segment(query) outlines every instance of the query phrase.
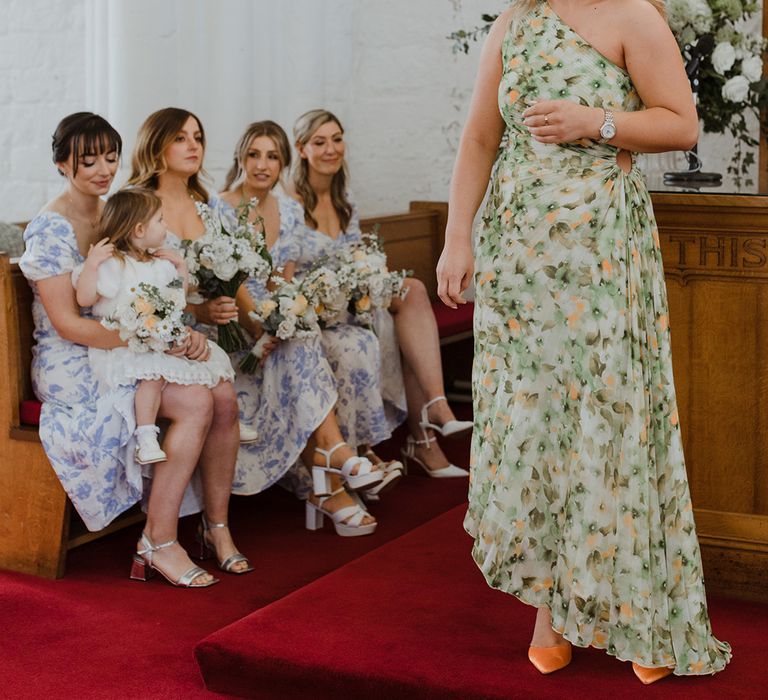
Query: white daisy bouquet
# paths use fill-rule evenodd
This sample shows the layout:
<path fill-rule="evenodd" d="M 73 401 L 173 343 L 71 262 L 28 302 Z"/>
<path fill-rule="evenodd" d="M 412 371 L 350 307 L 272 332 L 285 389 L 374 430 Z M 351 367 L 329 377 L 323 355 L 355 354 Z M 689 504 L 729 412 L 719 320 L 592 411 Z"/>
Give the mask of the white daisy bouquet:
<path fill-rule="evenodd" d="M 321 328 L 329 328 L 342 322 L 346 316 L 351 290 L 346 282 L 342 283 L 338 273 L 331 265 L 329 259 L 325 258 L 314 265 L 303 278 L 302 285 L 308 297 L 313 300 L 315 312 Z"/>
<path fill-rule="evenodd" d="M 187 329 L 182 320 L 185 304 L 185 296 L 181 278 L 177 278 L 163 288 L 144 282 L 138 284 L 136 288 L 130 290 L 132 294 L 115 310 L 114 314 L 101 320 L 102 325 L 111 330 L 118 330 L 121 339 L 128 342 L 129 349 L 134 353 L 164 352 L 186 337 Z"/>
<path fill-rule="evenodd" d="M 251 374 L 255 372 L 264 354 L 264 346 L 276 337 L 282 340 L 313 337 L 321 331 L 315 309 L 315 300 L 307 294 L 302 282 L 295 280 L 289 281 L 277 274 L 271 278 L 268 295 L 257 301 L 255 310 L 249 314 L 252 319 L 260 323 L 264 331 L 256 343 L 240 362 L 239 367 L 245 372 Z"/>
<path fill-rule="evenodd" d="M 348 310 L 359 324 L 369 328 L 373 328 L 373 311 L 378 308 L 387 309 L 394 298 L 405 298 L 408 289 L 403 285 L 405 279 L 412 271 L 390 271 L 387 266 L 387 261 L 381 241 L 375 233 L 367 233 L 362 235 L 360 242 L 353 244 L 345 249 L 341 256 L 340 264 L 336 272 L 340 287 L 348 291 Z"/>
<path fill-rule="evenodd" d="M 237 216 L 228 217 L 202 203 L 197 203 L 198 211 L 206 227 L 206 233 L 195 241 L 185 241 L 184 254 L 190 277 L 190 283 L 204 299 L 212 299 L 222 296 L 234 297 L 242 283 L 250 276 L 265 282 L 271 274 L 272 264 L 261 227 L 256 228 L 248 219 L 249 214 L 258 202 L 254 199 L 239 210 Z M 241 326 L 235 319 L 226 324 L 218 326 L 218 344 L 228 353 L 248 348 L 248 342 Z"/>

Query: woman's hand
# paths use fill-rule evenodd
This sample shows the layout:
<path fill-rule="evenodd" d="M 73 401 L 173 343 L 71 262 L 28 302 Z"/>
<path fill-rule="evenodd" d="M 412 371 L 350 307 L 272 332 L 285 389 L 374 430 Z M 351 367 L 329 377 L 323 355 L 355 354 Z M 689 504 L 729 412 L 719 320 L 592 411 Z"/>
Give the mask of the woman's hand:
<path fill-rule="evenodd" d="M 604 110 L 600 108 L 588 107 L 569 100 L 541 100 L 527 108 L 523 113 L 523 123 L 536 141 L 549 144 L 570 143 L 586 138 L 597 140 L 600 138 L 599 130 L 604 120 Z"/>
<path fill-rule="evenodd" d="M 230 297 L 222 296 L 211 300 L 207 300 L 201 304 L 193 304 L 189 305 L 193 313 L 199 322 L 209 325 L 224 325 L 238 318 L 238 309 L 235 300 Z"/>
<path fill-rule="evenodd" d="M 474 263 L 471 244 L 465 244 L 445 245 L 437 265 L 438 296 L 444 304 L 456 310 L 458 304 L 466 304 L 467 302 L 463 297 L 463 292 L 469 287 L 474 271 Z"/>
<path fill-rule="evenodd" d="M 261 363 L 265 362 L 267 357 L 275 350 L 280 342 L 280 339 L 274 336 L 269 336 L 269 339 L 264 342 L 261 347 Z M 254 338 L 257 342 L 263 337 L 266 332 L 258 321 L 253 321 L 254 326 L 252 334 Z"/>

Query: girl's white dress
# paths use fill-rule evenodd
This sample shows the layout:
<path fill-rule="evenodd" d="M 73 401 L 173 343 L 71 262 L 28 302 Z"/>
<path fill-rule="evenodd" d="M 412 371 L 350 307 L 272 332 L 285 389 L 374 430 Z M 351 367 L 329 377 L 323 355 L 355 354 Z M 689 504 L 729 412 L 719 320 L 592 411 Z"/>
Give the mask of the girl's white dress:
<path fill-rule="evenodd" d="M 208 341 L 211 356 L 204 362 L 154 351 L 136 352 L 124 346 L 108 350 L 93 348 L 87 349 L 93 376 L 110 389 L 125 385 L 131 385 L 141 380 L 163 379 L 171 383 L 186 385 L 198 384 L 213 388 L 222 380 L 233 381 L 234 373 L 228 355 L 215 343 Z M 179 277 L 175 267 L 167 260 L 156 258 L 142 262 L 126 256 L 122 259 L 112 257 L 100 265 L 98 273 L 97 291 L 100 298 L 92 307 L 93 315 L 99 319 L 113 316 L 119 307 L 128 302 L 140 283 L 146 283 L 162 289 Z M 72 274 L 74 284 L 83 268 L 80 264 Z"/>

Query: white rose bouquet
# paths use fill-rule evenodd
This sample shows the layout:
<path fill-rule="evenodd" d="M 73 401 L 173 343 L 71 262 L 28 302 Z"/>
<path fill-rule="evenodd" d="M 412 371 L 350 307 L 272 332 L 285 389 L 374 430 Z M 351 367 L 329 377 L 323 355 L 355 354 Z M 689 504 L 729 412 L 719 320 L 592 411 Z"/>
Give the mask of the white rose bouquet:
<path fill-rule="evenodd" d="M 225 217 L 201 203 L 196 204 L 207 231 L 200 239 L 184 242 L 184 254 L 190 277 L 190 283 L 205 300 L 222 296 L 234 297 L 242 283 L 250 276 L 266 282 L 272 272 L 272 263 L 261 227 L 257 228 L 248 221 L 249 212 L 258 204 L 255 199 L 240 209 L 236 217 Z M 248 348 L 248 342 L 241 326 L 235 319 L 226 324 L 219 326 L 217 342 L 228 353 Z"/>
<path fill-rule="evenodd" d="M 113 315 L 102 319 L 100 324 L 111 330 L 118 330 L 121 339 L 128 342 L 129 349 L 134 353 L 164 352 L 186 337 L 187 329 L 182 320 L 182 316 L 186 302 L 182 281 L 178 277 L 163 288 L 144 282 L 138 284 L 128 299 L 116 309 Z"/>
<path fill-rule="evenodd" d="M 249 314 L 252 319 L 260 323 L 264 331 L 260 338 L 240 362 L 239 367 L 245 372 L 251 374 L 255 372 L 263 355 L 263 347 L 274 338 L 285 340 L 296 338 L 307 338 L 317 335 L 320 331 L 317 314 L 315 310 L 315 300 L 306 294 L 303 284 L 295 280 L 289 281 L 278 275 L 271 277 L 270 294 L 256 302 L 256 309 Z"/>
<path fill-rule="evenodd" d="M 379 237 L 374 233 L 362 234 L 361 241 L 348 247 L 341 256 L 341 262 L 337 271 L 337 278 L 342 288 L 348 291 L 348 309 L 359 324 L 369 328 L 373 328 L 373 311 L 378 308 L 387 309 L 395 297 L 405 298 L 408 289 L 404 287 L 404 279 L 410 275 L 411 271 L 389 271 L 385 254 Z"/>

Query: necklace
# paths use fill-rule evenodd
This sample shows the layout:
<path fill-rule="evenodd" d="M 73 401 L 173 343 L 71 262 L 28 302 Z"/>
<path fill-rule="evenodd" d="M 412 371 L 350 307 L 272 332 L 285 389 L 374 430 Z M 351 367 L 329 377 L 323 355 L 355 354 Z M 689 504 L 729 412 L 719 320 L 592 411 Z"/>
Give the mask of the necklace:
<path fill-rule="evenodd" d="M 90 225 L 91 229 L 95 229 L 97 226 L 99 218 L 99 214 L 97 214 L 96 218 L 92 219 L 78 212 L 70 193 L 67 193 L 67 207 L 70 217 Z"/>

